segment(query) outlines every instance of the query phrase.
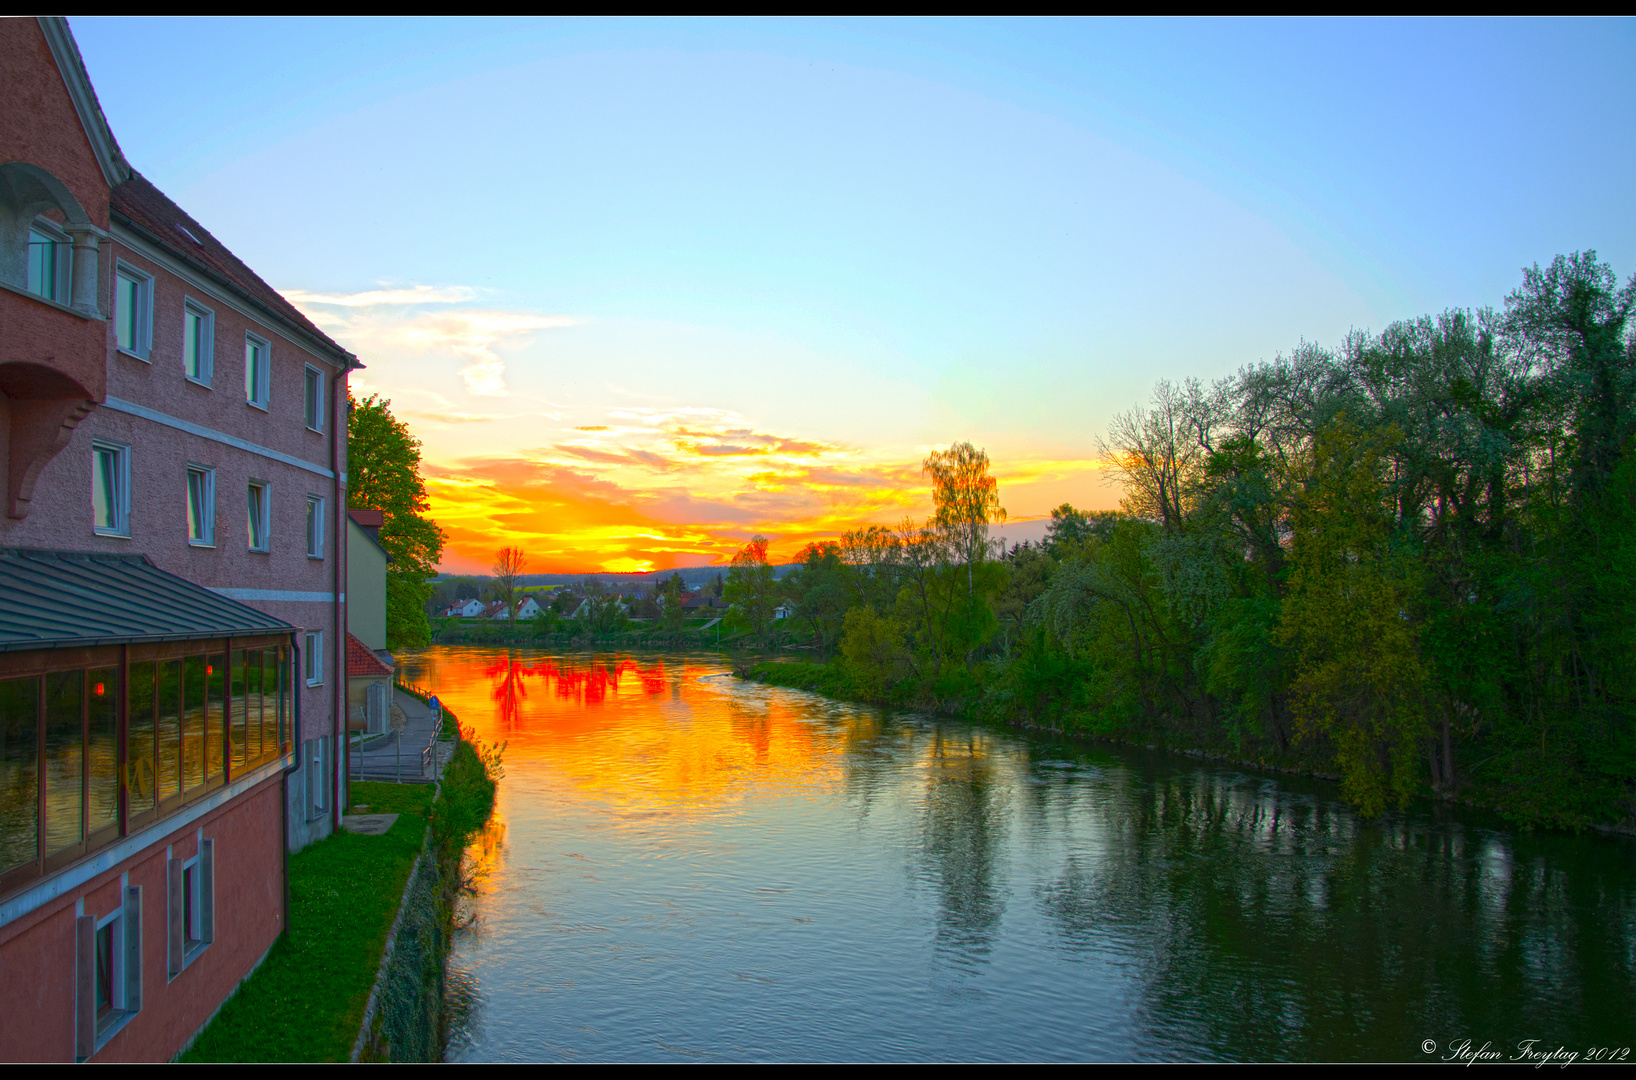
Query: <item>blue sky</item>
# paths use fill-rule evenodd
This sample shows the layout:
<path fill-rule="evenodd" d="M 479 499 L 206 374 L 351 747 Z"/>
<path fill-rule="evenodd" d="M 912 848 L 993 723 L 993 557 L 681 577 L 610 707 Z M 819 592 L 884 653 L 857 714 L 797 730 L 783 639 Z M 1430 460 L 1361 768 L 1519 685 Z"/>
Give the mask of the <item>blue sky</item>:
<path fill-rule="evenodd" d="M 1526 264 L 1593 247 L 1624 276 L 1636 269 L 1635 22 L 1625 21 L 384 21 L 75 19 L 72 25 L 115 133 L 131 161 L 367 361 L 361 384 L 387 393 L 416 424 L 449 484 L 494 485 L 495 468 L 531 468 L 539 491 L 589 484 L 671 537 L 675 560 L 695 560 L 677 530 L 819 532 L 848 513 L 881 516 L 899 505 L 845 494 L 891 481 L 928 446 L 969 437 L 1014 471 L 1008 507 L 1029 517 L 1064 499 L 1104 506 L 1115 498 L 1090 468 L 1097 434 L 1162 376 L 1214 378 L 1298 344 L 1454 306 L 1499 304 Z M 730 453 L 749 436 L 822 447 L 810 461 Z M 856 484 L 803 485 L 789 479 L 804 466 L 854 470 Z M 685 448 L 710 450 L 710 470 L 664 467 Z M 507 527 L 474 523 L 471 544 Z M 772 463 L 784 486 L 756 479 Z"/>

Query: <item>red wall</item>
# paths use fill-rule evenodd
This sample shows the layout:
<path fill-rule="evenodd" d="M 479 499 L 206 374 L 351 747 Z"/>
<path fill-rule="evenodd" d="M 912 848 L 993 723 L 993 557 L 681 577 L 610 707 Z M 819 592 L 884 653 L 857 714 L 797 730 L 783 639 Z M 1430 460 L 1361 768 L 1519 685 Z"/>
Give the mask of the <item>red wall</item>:
<path fill-rule="evenodd" d="M 73 1061 L 74 1053 L 75 904 L 84 898 L 86 915 L 101 917 L 119 907 L 121 874 L 130 872 L 130 883 L 143 888 L 143 1009 L 92 1059 L 96 1061 L 165 1061 L 175 1055 L 276 939 L 283 927 L 284 861 L 281 826 L 282 782 L 277 775 L 66 895 L 0 929 L 0 978 L 5 982 L 5 1003 L 0 1025 L 0 1061 Z M 176 858 L 189 859 L 196 853 L 199 827 L 215 844 L 215 939 L 173 980 L 169 981 L 166 932 L 166 848 L 171 844 Z"/>

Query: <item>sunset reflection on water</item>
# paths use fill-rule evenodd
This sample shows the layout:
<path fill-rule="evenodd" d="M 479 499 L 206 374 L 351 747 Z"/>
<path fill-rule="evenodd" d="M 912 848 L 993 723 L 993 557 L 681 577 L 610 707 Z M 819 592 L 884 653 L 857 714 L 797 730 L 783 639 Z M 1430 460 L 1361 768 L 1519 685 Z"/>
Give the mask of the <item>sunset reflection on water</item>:
<path fill-rule="evenodd" d="M 507 744 L 507 760 L 536 762 L 573 784 L 582 795 L 627 812 L 670 810 L 712 811 L 734 804 L 753 788 L 764 794 L 816 796 L 832 789 L 841 774 L 835 752 L 846 733 L 814 726 L 807 714 L 775 698 L 759 700 L 690 691 L 703 679 L 726 677 L 724 665 L 700 659 L 538 655 L 514 650 L 498 657 L 488 651 L 446 649 L 411 662 L 410 680 L 436 689 L 464 727 L 486 742 Z"/>
<path fill-rule="evenodd" d="M 1587 1045 L 1621 1038 L 1636 1005 L 1636 867 L 1628 839 L 1516 833 L 1497 821 L 1443 805 L 1362 821 L 1324 784 L 1154 753 L 1057 741 L 981 724 L 882 711 L 735 679 L 714 655 L 552 655 L 540 651 L 439 647 L 401 657 L 409 681 L 436 691 L 476 739 L 506 746 L 496 814 L 465 854 L 470 883 L 450 964 L 451 1060 L 707 1060 L 1421 1059 L 1424 1039 L 1535 1037 Z"/>

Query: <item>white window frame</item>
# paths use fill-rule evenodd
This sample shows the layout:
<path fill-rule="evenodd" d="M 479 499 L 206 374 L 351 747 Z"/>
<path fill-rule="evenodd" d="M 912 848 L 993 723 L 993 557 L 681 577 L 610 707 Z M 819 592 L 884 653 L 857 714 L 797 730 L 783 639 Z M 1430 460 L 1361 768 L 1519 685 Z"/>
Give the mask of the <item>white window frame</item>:
<path fill-rule="evenodd" d="M 247 506 L 247 542 L 249 551 L 266 553 L 270 550 L 270 536 L 271 516 L 270 512 L 271 482 L 251 477 L 246 486 Z M 261 492 L 260 521 L 262 543 L 258 546 L 250 542 L 249 523 L 248 491 L 255 488 Z"/>
<path fill-rule="evenodd" d="M 247 332 L 245 336 L 245 350 L 244 357 L 246 404 L 264 411 L 269 411 L 270 395 L 270 371 L 272 364 L 272 346 L 269 340 L 258 335 Z M 252 347 L 260 347 L 262 359 L 255 386 L 251 385 L 252 367 L 250 361 L 250 352 Z"/>
<path fill-rule="evenodd" d="M 119 259 L 115 268 L 114 327 L 117 352 L 151 363 L 154 276 Z M 129 349 L 118 343 L 120 324 L 119 305 L 123 292 L 122 281 L 136 285 L 135 317 L 132 329 L 133 344 Z"/>
<path fill-rule="evenodd" d="M 214 503 L 215 489 L 215 468 L 195 462 L 188 462 L 186 470 L 189 479 L 185 489 L 187 501 L 185 512 L 192 509 L 191 475 L 196 472 L 203 474 L 205 487 L 204 496 L 203 536 L 199 538 L 188 535 L 188 545 L 194 547 L 209 548 L 215 546 L 214 539 L 215 509 Z"/>
<path fill-rule="evenodd" d="M 43 216 L 38 216 L 30 225 L 29 230 L 43 233 L 55 244 L 53 275 L 53 295 L 49 297 L 29 289 L 25 270 L 24 288 L 32 294 L 61 305 L 68 306 L 71 287 L 72 246 L 70 237 L 58 224 Z M 32 248 L 32 238 L 27 245 Z"/>
<path fill-rule="evenodd" d="M 169 977 L 173 981 L 213 943 L 215 929 L 214 840 L 204 838 L 202 828 L 197 835 L 195 856 L 181 861 L 172 856 L 167 861 L 167 892 L 179 884 L 179 890 L 168 895 L 169 913 L 176 922 L 167 921 L 167 945 Z M 174 930 L 179 925 L 180 941 L 176 938 Z"/>
<path fill-rule="evenodd" d="M 305 632 L 303 641 L 304 647 L 304 670 L 303 675 L 307 686 L 314 687 L 323 685 L 323 630 L 310 630 Z"/>
<path fill-rule="evenodd" d="M 325 544 L 325 498 L 318 495 L 308 494 L 306 498 L 307 504 L 306 538 L 307 546 L 307 556 L 311 559 L 323 560 Z"/>
<path fill-rule="evenodd" d="M 131 886 L 128 874 L 120 876 L 121 905 L 105 916 L 84 918 L 91 926 L 90 986 L 78 986 L 76 998 L 88 993 L 89 1001 L 76 1000 L 76 1009 L 90 1009 L 90 1046 L 78 1045 L 76 1056 L 84 1059 L 101 1050 L 142 1008 L 142 890 L 140 886 Z M 95 1015 L 98 966 L 94 952 L 102 931 L 111 927 L 110 1013 L 105 1017 Z"/>
<path fill-rule="evenodd" d="M 310 430 L 321 433 L 325 430 L 328 394 L 329 390 L 327 374 L 315 365 L 307 364 L 305 368 L 303 390 L 303 408 L 306 427 Z M 311 389 L 316 379 L 317 397 L 316 403 L 311 400 Z M 310 414 L 307 409 L 312 406 Z"/>
<path fill-rule="evenodd" d="M 93 460 L 92 481 L 93 485 L 92 500 L 95 507 L 97 475 L 96 463 L 98 452 L 109 451 L 114 452 L 116 464 L 115 501 L 115 525 L 111 527 L 93 524 L 94 534 L 128 539 L 130 535 L 130 449 L 128 445 L 94 438 L 92 444 Z"/>
<path fill-rule="evenodd" d="M 214 311 L 190 297 L 185 297 L 182 327 L 182 356 L 184 377 L 190 382 L 207 388 L 211 386 L 213 373 Z M 200 375 L 196 376 L 188 371 L 187 353 L 188 349 L 187 319 L 190 314 L 200 319 L 200 330 L 198 343 Z"/>

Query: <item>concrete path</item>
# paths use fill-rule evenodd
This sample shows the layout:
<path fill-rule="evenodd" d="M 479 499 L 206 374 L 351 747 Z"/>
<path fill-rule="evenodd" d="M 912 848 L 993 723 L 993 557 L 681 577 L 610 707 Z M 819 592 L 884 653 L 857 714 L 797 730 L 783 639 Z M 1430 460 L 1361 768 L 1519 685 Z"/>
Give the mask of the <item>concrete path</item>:
<path fill-rule="evenodd" d="M 351 778 L 367 780 L 391 780 L 422 783 L 437 780 L 453 746 L 436 739 L 437 721 L 430 707 L 416 698 L 395 689 L 393 696 L 393 730 L 384 737 L 369 742 L 361 751 L 355 746 L 350 749 L 348 766 Z M 430 746 L 433 753 L 425 753 Z"/>

